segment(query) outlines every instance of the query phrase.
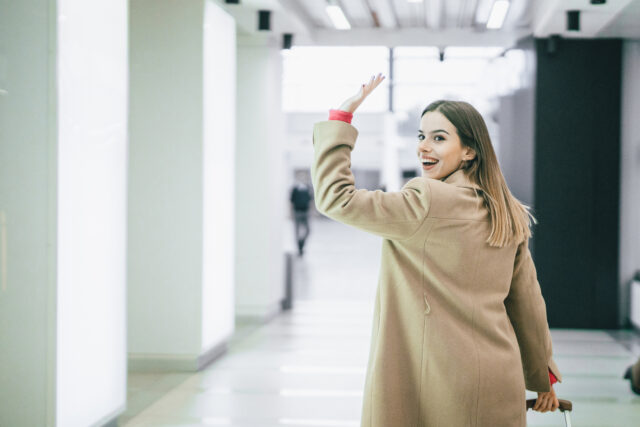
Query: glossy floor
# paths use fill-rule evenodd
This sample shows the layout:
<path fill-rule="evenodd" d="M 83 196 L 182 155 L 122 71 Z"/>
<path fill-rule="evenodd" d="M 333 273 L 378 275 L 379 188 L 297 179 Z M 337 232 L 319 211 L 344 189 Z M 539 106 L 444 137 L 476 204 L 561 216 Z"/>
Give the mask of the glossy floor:
<path fill-rule="evenodd" d="M 295 297 L 294 309 L 284 313 L 265 324 L 259 325 L 240 319 L 227 353 L 199 373 L 129 373 L 127 411 L 117 420 L 120 426 L 210 426 L 221 425 L 243 427 L 324 426 L 360 426 L 359 421 L 379 261 L 380 239 L 328 220 L 313 221 L 304 257 L 294 259 Z M 555 359 L 563 374 L 563 383 L 555 386 L 557 396 L 573 401 L 572 423 L 579 427 L 623 427 L 640 426 L 640 397 L 631 392 L 628 381 L 621 378 L 625 368 L 640 356 L 640 336 L 632 331 L 576 330 L 552 329 Z M 528 411 L 528 426 L 564 426 L 563 416 L 559 411 L 543 413 Z M 536 398 L 536 393 L 527 391 L 527 398 Z"/>

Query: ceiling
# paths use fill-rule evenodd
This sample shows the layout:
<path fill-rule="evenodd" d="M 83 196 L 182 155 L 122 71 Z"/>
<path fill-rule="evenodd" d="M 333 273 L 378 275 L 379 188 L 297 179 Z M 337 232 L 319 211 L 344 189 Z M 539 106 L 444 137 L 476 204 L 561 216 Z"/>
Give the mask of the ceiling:
<path fill-rule="evenodd" d="M 445 46 L 449 45 L 468 46 L 512 46 L 518 39 L 532 35 L 536 37 L 546 37 L 552 34 L 575 38 L 591 38 L 614 37 L 640 39 L 640 0 L 608 0 L 602 5 L 592 5 L 589 0 L 512 0 L 502 28 L 494 30 L 485 27 L 494 0 L 423 0 L 419 2 L 407 0 L 329 0 L 341 8 L 351 26 L 348 30 L 335 29 L 326 11 L 327 0 L 239 0 L 239 4 L 227 4 L 225 0 L 215 0 L 236 19 L 239 36 L 263 36 L 279 43 L 284 32 L 293 34 L 293 45 L 346 45 L 421 46 L 428 45 Z M 580 10 L 580 31 L 566 31 L 567 10 Z M 258 30 L 258 10 L 271 10 L 271 31 Z"/>

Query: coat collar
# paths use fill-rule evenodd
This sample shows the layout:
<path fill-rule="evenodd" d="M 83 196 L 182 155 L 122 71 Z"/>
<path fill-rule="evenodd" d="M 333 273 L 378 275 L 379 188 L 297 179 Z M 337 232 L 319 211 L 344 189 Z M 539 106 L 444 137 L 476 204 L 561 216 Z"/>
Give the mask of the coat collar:
<path fill-rule="evenodd" d="M 472 182 L 466 174 L 463 169 L 459 169 L 448 175 L 445 179 L 441 179 L 443 182 L 461 187 L 474 188 L 472 189 L 483 190 L 480 186 Z"/>

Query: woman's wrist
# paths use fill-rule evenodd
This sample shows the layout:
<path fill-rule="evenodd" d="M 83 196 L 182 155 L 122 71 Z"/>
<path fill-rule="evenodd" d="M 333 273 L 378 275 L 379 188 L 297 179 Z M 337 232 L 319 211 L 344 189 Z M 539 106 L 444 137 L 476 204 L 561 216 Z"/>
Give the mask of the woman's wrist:
<path fill-rule="evenodd" d="M 346 111 L 338 109 L 330 109 L 329 112 L 329 120 L 339 120 L 344 121 L 350 124 L 353 117 L 353 113 Z"/>

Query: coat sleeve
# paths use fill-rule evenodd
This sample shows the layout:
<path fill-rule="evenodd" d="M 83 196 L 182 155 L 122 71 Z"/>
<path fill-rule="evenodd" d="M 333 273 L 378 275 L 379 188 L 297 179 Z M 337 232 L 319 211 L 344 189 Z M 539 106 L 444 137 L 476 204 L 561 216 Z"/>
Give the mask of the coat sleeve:
<path fill-rule="evenodd" d="M 429 212 L 431 192 L 427 178 L 418 177 L 410 180 L 401 190 L 396 192 L 373 191 L 355 188 L 354 178 L 351 169 L 351 155 L 358 133 L 357 129 L 351 124 L 336 120 L 316 122 L 313 129 L 314 158 L 311 168 L 311 172 L 315 195 L 314 199 L 317 210 L 324 215 L 338 221 L 391 240 L 401 240 L 411 237 L 420 227 Z"/>
<path fill-rule="evenodd" d="M 526 388 L 531 391 L 542 392 L 551 391 L 549 371 L 555 376 L 558 382 L 562 382 L 562 378 L 557 366 L 552 357 L 552 341 L 547 320 L 546 307 L 537 278 L 537 274 L 528 245 L 528 238 L 518 245 L 515 258 L 513 274 L 509 293 L 504 302 L 507 312 L 514 329 L 520 349 Z"/>

